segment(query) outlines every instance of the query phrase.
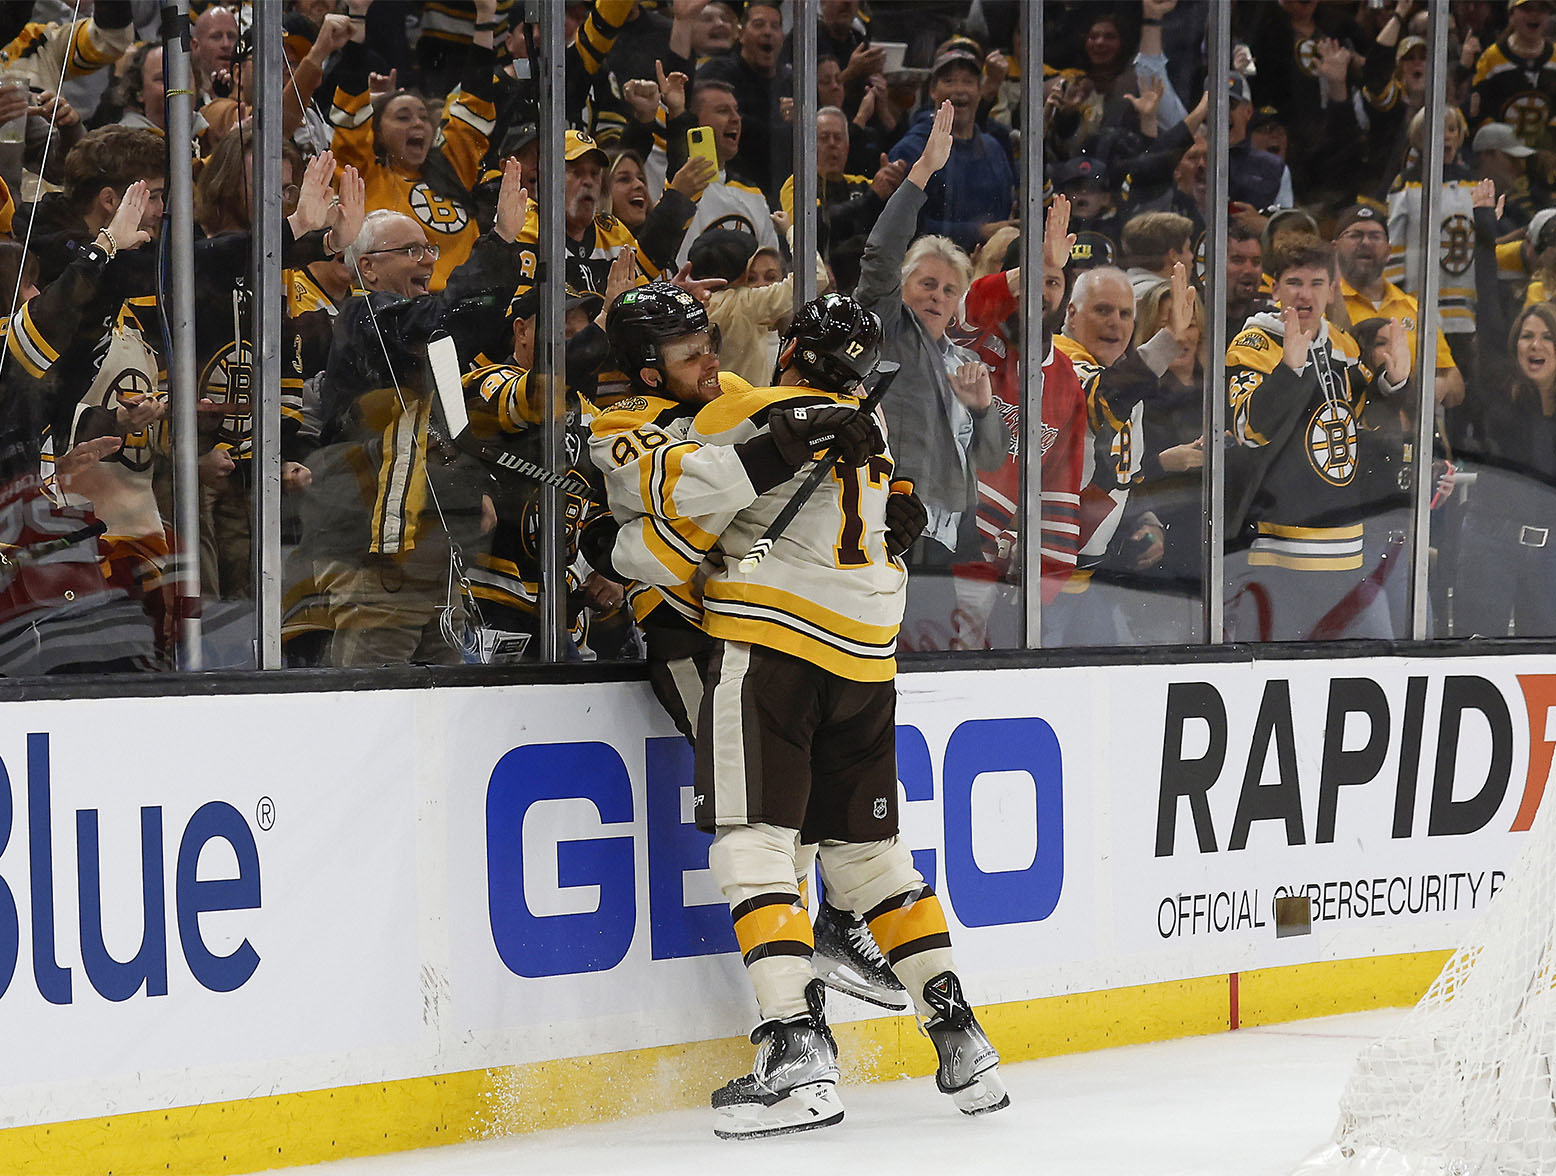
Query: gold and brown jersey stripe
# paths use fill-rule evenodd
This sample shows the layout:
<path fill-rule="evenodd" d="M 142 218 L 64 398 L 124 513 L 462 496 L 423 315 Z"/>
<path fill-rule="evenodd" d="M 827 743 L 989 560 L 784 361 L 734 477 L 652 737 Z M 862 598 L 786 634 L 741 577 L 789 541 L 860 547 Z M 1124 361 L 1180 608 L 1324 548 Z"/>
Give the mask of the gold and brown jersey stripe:
<path fill-rule="evenodd" d="M 932 888 L 928 884 L 888 899 L 868 912 L 865 918 L 878 945 L 894 968 L 902 961 L 924 952 L 939 948 L 950 949 L 951 941 L 944 913 Z"/>
<path fill-rule="evenodd" d="M 731 911 L 738 943 L 747 967 L 764 958 L 783 955 L 810 957 L 814 947 L 814 934 L 808 913 L 801 904 L 797 893 L 768 892 L 746 900 L 736 905 Z"/>

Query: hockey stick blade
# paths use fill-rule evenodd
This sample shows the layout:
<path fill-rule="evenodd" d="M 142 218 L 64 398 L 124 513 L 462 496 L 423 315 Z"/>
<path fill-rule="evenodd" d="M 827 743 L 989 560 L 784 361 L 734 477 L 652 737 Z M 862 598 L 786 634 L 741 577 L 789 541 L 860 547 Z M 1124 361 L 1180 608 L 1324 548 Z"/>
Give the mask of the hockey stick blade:
<path fill-rule="evenodd" d="M 740 572 L 750 573 L 760 564 L 796 516 L 837 463 L 841 455 L 841 448 L 835 445 L 826 452 L 770 525 L 738 564 Z M 857 410 L 862 413 L 872 414 L 900 370 L 900 364 L 893 361 L 880 361 L 867 380 L 869 391 Z"/>

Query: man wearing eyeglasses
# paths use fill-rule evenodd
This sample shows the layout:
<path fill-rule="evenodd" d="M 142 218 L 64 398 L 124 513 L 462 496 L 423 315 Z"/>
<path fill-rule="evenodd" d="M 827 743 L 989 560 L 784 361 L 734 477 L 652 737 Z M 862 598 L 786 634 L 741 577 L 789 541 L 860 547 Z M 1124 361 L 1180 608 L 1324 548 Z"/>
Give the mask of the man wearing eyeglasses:
<path fill-rule="evenodd" d="M 434 387 L 425 345 L 437 334 L 451 335 L 466 366 L 482 353 L 501 354 L 512 329 L 505 319 L 518 253 L 516 239 L 528 205 L 516 162 L 507 164 L 493 231 L 482 236 L 439 293 L 429 293 L 438 252 L 415 217 L 384 209 L 371 213 L 344 257 L 359 290 L 341 312 L 321 389 L 321 447 L 307 462 L 314 473 L 303 529 L 314 549 L 311 572 L 314 590 L 327 592 L 334 635 L 329 659 L 337 666 L 456 662 L 460 654 L 444 637 L 444 620 L 459 609 L 458 594 L 451 594 L 451 559 L 456 550 L 473 559 L 496 519 L 483 471 L 434 431 L 431 415 Z"/>
<path fill-rule="evenodd" d="M 1418 300 L 1383 277 L 1390 255 L 1387 217 L 1371 205 L 1355 205 L 1343 212 L 1336 223 L 1335 254 L 1341 280 L 1339 285 L 1350 326 L 1374 317 L 1398 318 L 1407 330 L 1409 351 L 1413 358 L 1420 315 Z M 1464 400 L 1465 386 L 1442 330 L 1437 331 L 1435 392 L 1438 402 L 1452 407 Z"/>

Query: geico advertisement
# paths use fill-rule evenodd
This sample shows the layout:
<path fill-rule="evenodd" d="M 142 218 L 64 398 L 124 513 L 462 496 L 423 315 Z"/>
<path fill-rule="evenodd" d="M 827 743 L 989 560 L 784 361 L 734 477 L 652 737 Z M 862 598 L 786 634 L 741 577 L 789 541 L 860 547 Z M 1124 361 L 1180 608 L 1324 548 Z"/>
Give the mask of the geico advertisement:
<path fill-rule="evenodd" d="M 1466 918 L 1483 909 L 1497 892 L 1541 803 L 1551 763 L 1556 680 L 1536 658 L 1268 664 L 1214 673 L 1140 671 L 1119 682 L 1118 701 L 1140 737 L 1117 765 L 1113 821 L 1120 944 L 1129 951 L 1181 944 L 1187 956 L 1227 968 L 1449 946 Z M 1140 782 L 1133 805 L 1121 802 L 1129 780 Z"/>
<path fill-rule="evenodd" d="M 414 790 L 394 743 L 410 739 L 407 724 L 367 698 L 313 695 L 294 698 L 155 699 L 7 704 L 0 726 L 0 1034 L 6 1042 L 4 1126 L 266 1093 L 302 1076 L 286 1060 L 417 1042 L 422 1020 L 417 964 Z M 339 1069 L 323 1064 L 309 1076 L 328 1079 Z"/>
<path fill-rule="evenodd" d="M 479 787 L 451 789 L 448 814 L 452 962 L 450 1008 L 474 1033 L 495 1034 L 517 1058 L 560 1056 L 591 1047 L 618 1049 L 748 1031 L 755 1010 L 742 970 L 728 911 L 707 866 L 711 838 L 692 827 L 692 754 L 642 686 L 525 693 L 522 708 L 490 696 L 470 699 L 464 711 L 477 738 L 449 744 L 450 780 L 471 779 Z M 1021 999 L 1061 982 L 1041 970 L 1097 958 L 1093 817 L 1095 788 L 1084 739 L 1091 707 L 1083 690 L 1023 690 L 1029 676 L 978 672 L 900 677 L 897 741 L 903 835 L 948 915 L 960 964 L 983 1001 Z M 866 1016 L 867 1007 L 839 998 L 834 1016 Z M 495 735 L 520 736 L 505 747 Z M 1060 730 L 1072 732 L 1067 754 Z"/>

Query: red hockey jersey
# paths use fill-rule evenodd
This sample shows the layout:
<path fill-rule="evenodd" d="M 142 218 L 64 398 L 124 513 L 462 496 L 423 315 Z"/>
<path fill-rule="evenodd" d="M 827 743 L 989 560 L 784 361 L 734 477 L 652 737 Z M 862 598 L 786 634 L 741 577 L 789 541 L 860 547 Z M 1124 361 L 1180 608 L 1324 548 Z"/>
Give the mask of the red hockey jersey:
<path fill-rule="evenodd" d="M 995 407 L 1001 414 L 1011 435 L 1008 459 L 997 471 L 978 471 L 979 493 L 976 518 L 987 562 L 995 566 L 1007 561 L 1017 536 L 1020 495 L 1021 390 L 1017 341 L 1006 336 L 1004 324 L 1020 307 L 1004 273 L 995 273 L 971 283 L 964 305 L 965 328 L 957 338 L 990 368 Z M 1041 444 L 1041 559 L 1042 599 L 1046 604 L 1056 596 L 1076 566 L 1080 534 L 1080 491 L 1086 433 L 1086 404 L 1082 386 L 1069 359 L 1049 342 L 1043 369 Z"/>

